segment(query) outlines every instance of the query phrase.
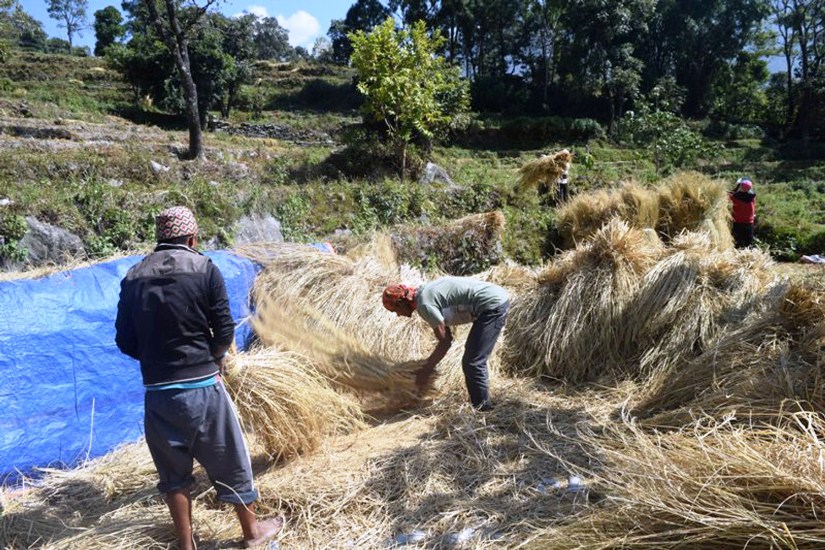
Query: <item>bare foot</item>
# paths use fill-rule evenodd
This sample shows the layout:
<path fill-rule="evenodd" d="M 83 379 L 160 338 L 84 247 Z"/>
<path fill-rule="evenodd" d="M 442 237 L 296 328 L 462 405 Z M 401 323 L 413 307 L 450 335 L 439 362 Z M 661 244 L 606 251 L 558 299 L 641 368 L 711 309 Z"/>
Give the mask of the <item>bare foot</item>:
<path fill-rule="evenodd" d="M 257 524 L 257 535 L 255 538 L 246 540 L 245 544 L 247 548 L 259 548 L 264 546 L 270 540 L 278 535 L 282 530 L 285 524 L 285 519 L 282 515 L 277 517 L 258 521 Z"/>

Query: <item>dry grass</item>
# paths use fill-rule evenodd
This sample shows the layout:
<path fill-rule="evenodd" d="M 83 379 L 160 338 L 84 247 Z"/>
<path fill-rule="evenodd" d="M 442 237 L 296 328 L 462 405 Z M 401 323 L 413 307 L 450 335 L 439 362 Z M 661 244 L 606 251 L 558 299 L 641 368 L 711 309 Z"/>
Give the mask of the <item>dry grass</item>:
<path fill-rule="evenodd" d="M 581 434 L 582 441 L 589 446 L 593 467 L 582 471 L 592 489 L 606 496 L 603 501 L 572 518 L 566 525 L 547 530 L 531 547 L 596 549 L 617 548 L 821 548 L 825 542 L 825 529 L 818 512 L 825 504 L 825 476 L 823 462 L 825 424 L 818 414 L 799 413 L 775 418 L 771 425 L 733 425 L 726 421 L 698 420 L 671 434 L 650 433 L 629 422 L 607 427 L 603 434 Z"/>
<path fill-rule="evenodd" d="M 576 196 L 561 207 L 557 215 L 557 225 L 564 245 L 569 248 L 591 237 L 610 219 L 619 218 L 633 227 L 654 229 L 667 244 L 684 232 L 702 232 L 708 235 L 714 248 L 724 250 L 732 248 L 733 244 L 729 226 L 729 207 L 724 184 L 697 173 L 688 172 L 675 175 L 661 182 L 653 190 L 630 183 L 612 191 L 600 191 Z"/>
<path fill-rule="evenodd" d="M 528 189 L 535 189 L 542 184 L 546 184 L 548 189 L 548 193 L 554 197 L 557 192 L 557 182 L 563 173 L 567 170 L 569 165 L 572 161 L 573 156 L 566 148 L 555 153 L 548 155 L 543 155 L 536 159 L 529 161 L 520 167 L 518 188 L 522 191 Z"/>
<path fill-rule="evenodd" d="M 270 459 L 285 459 L 314 450 L 327 435 L 358 430 L 364 427 L 359 403 L 333 390 L 331 381 L 321 374 L 307 358 L 294 353 L 278 351 L 274 349 L 261 349 L 235 355 L 228 362 L 229 371 L 225 377 L 226 387 L 234 402 L 245 431 L 254 435 Z"/>

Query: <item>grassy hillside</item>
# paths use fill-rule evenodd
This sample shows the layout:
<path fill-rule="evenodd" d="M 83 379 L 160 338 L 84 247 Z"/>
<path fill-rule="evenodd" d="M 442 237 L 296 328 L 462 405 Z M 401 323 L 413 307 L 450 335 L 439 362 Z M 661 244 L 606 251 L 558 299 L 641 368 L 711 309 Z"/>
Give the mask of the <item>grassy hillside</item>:
<path fill-rule="evenodd" d="M 369 163 L 359 156 L 348 158 L 341 150 L 341 131 L 359 120 L 356 108 L 359 102 L 349 69 L 301 64 L 257 63 L 255 79 L 243 89 L 241 105 L 231 114 L 229 122 L 278 126 L 286 138 L 256 138 L 216 132 L 206 133 L 206 161 L 190 162 L 178 160 L 188 138 L 178 119 L 144 105 L 137 108 L 131 88 L 99 59 L 19 52 L 0 71 L 0 197 L 13 201 L 0 212 L 0 230 L 6 255 L 12 252 L 22 216 L 30 214 L 79 234 L 93 256 L 145 247 L 151 240 L 152 215 L 171 202 L 193 206 L 202 221 L 204 240 L 219 246 L 231 245 L 232 224 L 245 213 L 271 213 L 282 221 L 287 238 L 300 241 L 325 239 L 338 229 L 357 234 L 400 223 L 430 225 L 473 213 L 499 209 L 506 215 L 505 253 L 521 263 L 536 264 L 554 251 L 554 206 L 539 195 L 514 191 L 519 166 L 543 153 L 567 147 L 576 153 L 570 184 L 574 193 L 612 187 L 625 180 L 651 184 L 659 180 L 648 151 L 624 148 L 602 139 L 554 139 L 554 123 L 540 124 L 530 119 L 507 120 L 496 117 L 476 117 L 469 130 L 452 145 L 435 148 L 432 159 L 447 170 L 456 185 L 403 183 L 392 174 L 370 179 L 344 176 L 341 166 Z M 744 173 L 754 178 L 759 196 L 757 236 L 782 260 L 825 250 L 825 216 L 821 207 L 825 180 L 825 147 L 743 140 L 719 144 L 717 157 L 696 166 L 702 172 L 731 182 Z M 149 168 L 151 160 L 170 169 L 158 174 Z"/>

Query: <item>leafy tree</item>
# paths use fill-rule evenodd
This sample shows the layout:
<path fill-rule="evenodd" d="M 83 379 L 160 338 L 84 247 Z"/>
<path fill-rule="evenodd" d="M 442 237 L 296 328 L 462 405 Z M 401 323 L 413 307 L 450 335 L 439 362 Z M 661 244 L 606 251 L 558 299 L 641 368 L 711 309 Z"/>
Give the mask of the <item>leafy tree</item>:
<path fill-rule="evenodd" d="M 664 172 L 694 164 L 698 158 L 711 154 L 711 149 L 699 133 L 692 130 L 683 119 L 671 112 L 659 110 L 651 110 L 646 104 L 641 104 L 638 113 L 629 113 L 622 122 L 623 139 L 636 146 L 646 147 L 652 155 L 657 172 Z"/>
<path fill-rule="evenodd" d="M 189 42 L 194 30 L 216 0 L 208 0 L 202 5 L 194 4 L 183 5 L 175 0 L 164 0 L 164 12 L 159 11 L 156 0 L 141 0 L 148 12 L 148 19 L 151 23 L 156 34 L 172 56 L 177 70 L 180 86 L 183 91 L 183 98 L 189 131 L 189 149 L 188 156 L 191 160 L 203 156 L 203 136 L 202 113 L 199 107 L 198 92 L 192 73 L 189 50 Z"/>
<path fill-rule="evenodd" d="M 123 18 L 119 10 L 113 6 L 108 6 L 100 10 L 97 10 L 94 14 L 95 21 L 93 26 L 95 31 L 96 41 L 94 49 L 95 56 L 103 56 L 106 49 L 119 40 L 125 35 L 126 29 L 123 24 Z"/>
<path fill-rule="evenodd" d="M 645 65 L 642 89 L 648 89 L 663 76 L 675 76 L 677 83 L 687 91 L 683 111 L 685 115 L 693 117 L 705 116 L 711 106 L 713 85 L 718 77 L 745 47 L 752 43 L 768 13 L 766 0 L 693 0 L 689 2 L 678 0 L 659 0 L 649 23 L 649 33 L 636 52 Z"/>
<path fill-rule="evenodd" d="M 287 59 L 292 55 L 293 50 L 288 41 L 288 31 L 279 24 L 276 18 L 271 17 L 257 18 L 254 19 L 254 43 L 256 47 L 256 58 L 261 59 L 275 60 L 282 61 Z"/>
<path fill-rule="evenodd" d="M 756 124 L 764 120 L 765 111 L 768 105 L 764 87 L 768 80 L 769 74 L 767 64 L 760 52 L 753 52 L 741 51 L 736 60 L 720 72 L 714 85 L 714 102 L 710 113 L 716 118 L 740 124 Z"/>
<path fill-rule="evenodd" d="M 0 43 L 4 43 L 9 47 L 15 45 L 28 50 L 45 51 L 46 47 L 47 36 L 41 23 L 28 14 L 15 0 L 5 0 L 4 7 L 0 8 Z"/>
<path fill-rule="evenodd" d="M 87 0 L 48 0 L 48 12 L 50 17 L 60 22 L 58 26 L 66 29 L 68 40 L 68 52 L 71 53 L 73 42 L 73 36 L 82 34 L 82 30 L 86 28 L 86 12 L 88 4 Z"/>
<path fill-rule="evenodd" d="M 362 31 L 368 32 L 384 21 L 390 12 L 377 0 L 357 0 L 354 4 L 349 8 L 343 20 L 332 20 L 328 34 L 332 43 L 332 56 L 333 62 L 344 65 L 348 63 L 352 54 L 351 33 Z"/>
<path fill-rule="evenodd" d="M 430 140 L 449 129 L 468 108 L 468 95 L 466 83 L 460 79 L 457 69 L 450 67 L 444 58 L 434 55 L 444 40 L 438 32 L 432 37 L 428 36 L 424 22 L 419 22 L 409 27 L 396 31 L 392 17 L 387 19 L 369 33 L 358 31 L 350 35 L 353 48 L 351 62 L 358 74 L 358 90 L 366 97 L 363 110 L 366 123 L 377 122 L 382 126 L 388 138 L 399 150 L 401 162 L 401 175 L 403 180 L 406 168 L 407 147 L 414 138 L 419 137 Z"/>

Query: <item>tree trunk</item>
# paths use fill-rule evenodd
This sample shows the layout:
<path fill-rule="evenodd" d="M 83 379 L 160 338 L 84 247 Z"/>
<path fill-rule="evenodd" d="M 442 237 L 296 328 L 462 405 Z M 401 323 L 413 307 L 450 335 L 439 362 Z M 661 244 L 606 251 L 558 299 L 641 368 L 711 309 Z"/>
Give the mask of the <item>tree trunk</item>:
<path fill-rule="evenodd" d="M 405 140 L 402 144 L 401 155 L 402 159 L 401 166 L 401 181 L 402 185 L 405 181 L 406 169 L 406 159 L 407 143 Z"/>
<path fill-rule="evenodd" d="M 197 89 L 191 73 L 191 67 L 188 54 L 188 42 L 178 20 L 174 0 L 164 0 L 169 24 L 169 31 L 165 28 L 156 8 L 154 0 L 144 0 L 159 35 L 174 58 L 183 89 L 189 135 L 189 145 L 188 158 L 192 160 L 203 156 L 203 133 L 199 111 Z"/>

